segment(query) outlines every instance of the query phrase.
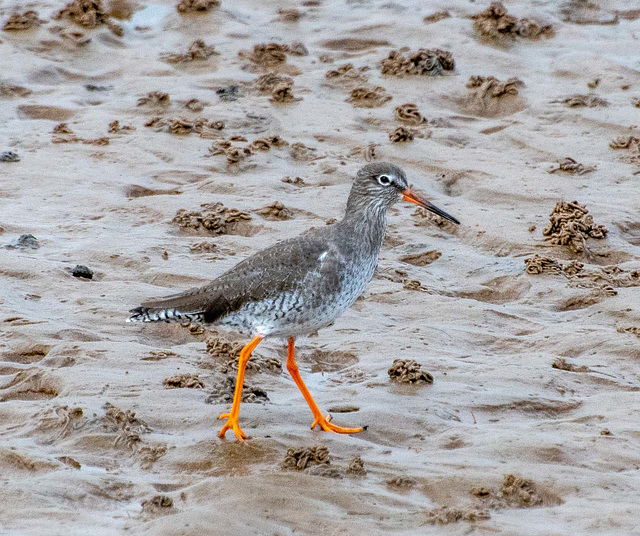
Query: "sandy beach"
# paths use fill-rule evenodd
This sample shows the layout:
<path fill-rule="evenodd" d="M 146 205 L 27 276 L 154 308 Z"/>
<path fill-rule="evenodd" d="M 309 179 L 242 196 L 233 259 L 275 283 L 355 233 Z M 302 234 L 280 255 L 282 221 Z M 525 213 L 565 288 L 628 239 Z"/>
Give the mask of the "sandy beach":
<path fill-rule="evenodd" d="M 198 0 L 71 2 L 13 0 L 0 5 L 0 300 L 0 534 L 7 535 L 362 535 L 382 534 L 639 535 L 640 456 L 640 10 L 624 0 L 594 1 L 510 0 L 491 8 L 488 1 L 281 0 Z M 232 333 L 201 326 L 125 324 L 129 310 L 146 300 L 204 284 L 263 247 L 342 217 L 353 176 L 362 165 L 375 161 L 400 164 L 417 190 L 462 222 L 459 228 L 406 203 L 393 206 L 378 269 L 362 297 L 333 325 L 298 343 L 300 371 L 319 405 L 338 425 L 367 427 L 353 436 L 310 431 L 312 415 L 284 367 L 285 341 L 265 339 L 250 361 L 240 419 L 249 444 L 218 439 L 219 415 L 230 408 L 238 349 L 247 341 Z"/>

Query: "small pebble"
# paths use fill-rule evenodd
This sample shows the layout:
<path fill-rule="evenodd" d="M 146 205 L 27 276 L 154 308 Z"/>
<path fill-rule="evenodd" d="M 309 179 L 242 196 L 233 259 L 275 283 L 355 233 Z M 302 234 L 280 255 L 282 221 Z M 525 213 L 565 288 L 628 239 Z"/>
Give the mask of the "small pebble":
<path fill-rule="evenodd" d="M 216 88 L 216 93 L 221 100 L 226 101 L 234 101 L 238 99 L 238 98 L 242 96 L 239 91 L 239 86 L 235 85 L 231 85 L 227 87 Z"/>
<path fill-rule="evenodd" d="M 84 86 L 87 91 L 107 91 L 113 88 L 111 87 L 113 86 L 102 86 L 91 84 L 87 84 Z"/>
<path fill-rule="evenodd" d="M 16 162 L 20 161 L 20 157 L 15 153 L 11 151 L 5 151 L 0 154 L 0 161 L 5 162 Z"/>
<path fill-rule="evenodd" d="M 80 278 L 91 279 L 93 278 L 94 272 L 86 266 L 82 265 L 76 265 L 72 272 L 72 276 Z"/>
<path fill-rule="evenodd" d="M 38 249 L 40 246 L 38 241 L 33 235 L 29 234 L 23 234 L 14 242 L 10 244 L 5 246 L 5 249 Z"/>

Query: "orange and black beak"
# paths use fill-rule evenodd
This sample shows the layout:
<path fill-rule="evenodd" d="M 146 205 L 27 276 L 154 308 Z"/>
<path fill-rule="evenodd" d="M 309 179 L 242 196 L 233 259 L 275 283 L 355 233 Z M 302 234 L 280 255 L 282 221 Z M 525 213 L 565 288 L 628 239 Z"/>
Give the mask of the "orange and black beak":
<path fill-rule="evenodd" d="M 422 196 L 411 189 L 407 187 L 407 189 L 403 191 L 403 200 L 415 204 L 428 210 L 447 220 L 456 224 L 460 223 L 457 219 L 451 216 L 431 203 Z"/>

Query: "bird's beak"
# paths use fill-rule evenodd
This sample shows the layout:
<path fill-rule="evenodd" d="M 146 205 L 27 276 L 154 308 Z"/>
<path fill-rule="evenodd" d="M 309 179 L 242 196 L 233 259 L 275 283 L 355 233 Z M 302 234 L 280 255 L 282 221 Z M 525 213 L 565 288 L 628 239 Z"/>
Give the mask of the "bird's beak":
<path fill-rule="evenodd" d="M 431 203 L 422 196 L 411 189 L 407 187 L 407 189 L 403 191 L 403 200 L 417 205 L 426 209 L 451 222 L 457 224 L 461 223 L 457 219 L 451 216 Z"/>

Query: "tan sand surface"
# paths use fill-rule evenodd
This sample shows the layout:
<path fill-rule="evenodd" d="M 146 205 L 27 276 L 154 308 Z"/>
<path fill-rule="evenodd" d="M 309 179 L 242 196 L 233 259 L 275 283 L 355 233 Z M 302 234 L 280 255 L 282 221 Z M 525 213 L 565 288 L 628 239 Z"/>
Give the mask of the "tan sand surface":
<path fill-rule="evenodd" d="M 508 15 L 472 18 L 490 5 L 484 1 L 297 0 L 200 2 L 201 12 L 177 11 L 177 0 L 104 2 L 103 11 L 57 14 L 65 2 L 13 0 L 0 5 L 0 45 L 0 150 L 16 153 L 19 162 L 0 162 L 0 529 L 1 535 L 406 534 L 597 535 L 640 534 L 640 272 L 640 10 L 624 0 L 505 2 Z M 289 375 L 278 366 L 286 351 L 282 341 L 268 340 L 259 345 L 247 382 L 248 402 L 241 407 L 241 425 L 251 437 L 248 445 L 219 440 L 217 415 L 228 409 L 237 336 L 175 325 L 125 325 L 128 310 L 146 299 L 203 284 L 262 247 L 341 216 L 354 173 L 368 161 L 394 161 L 439 206 L 463 221 L 458 229 L 404 205 L 394 206 L 377 274 L 360 300 L 331 327 L 298 343 L 301 371 L 319 405 L 341 426 L 368 426 L 360 435 L 343 436 L 308 430 L 312 417 Z M 419 385 L 392 381 L 387 372 L 396 359 L 417 361 L 425 372 Z M 35 235 L 40 248 L 11 247 L 23 233 Z M 71 276 L 76 264 L 94 271 L 92 281 Z"/>

